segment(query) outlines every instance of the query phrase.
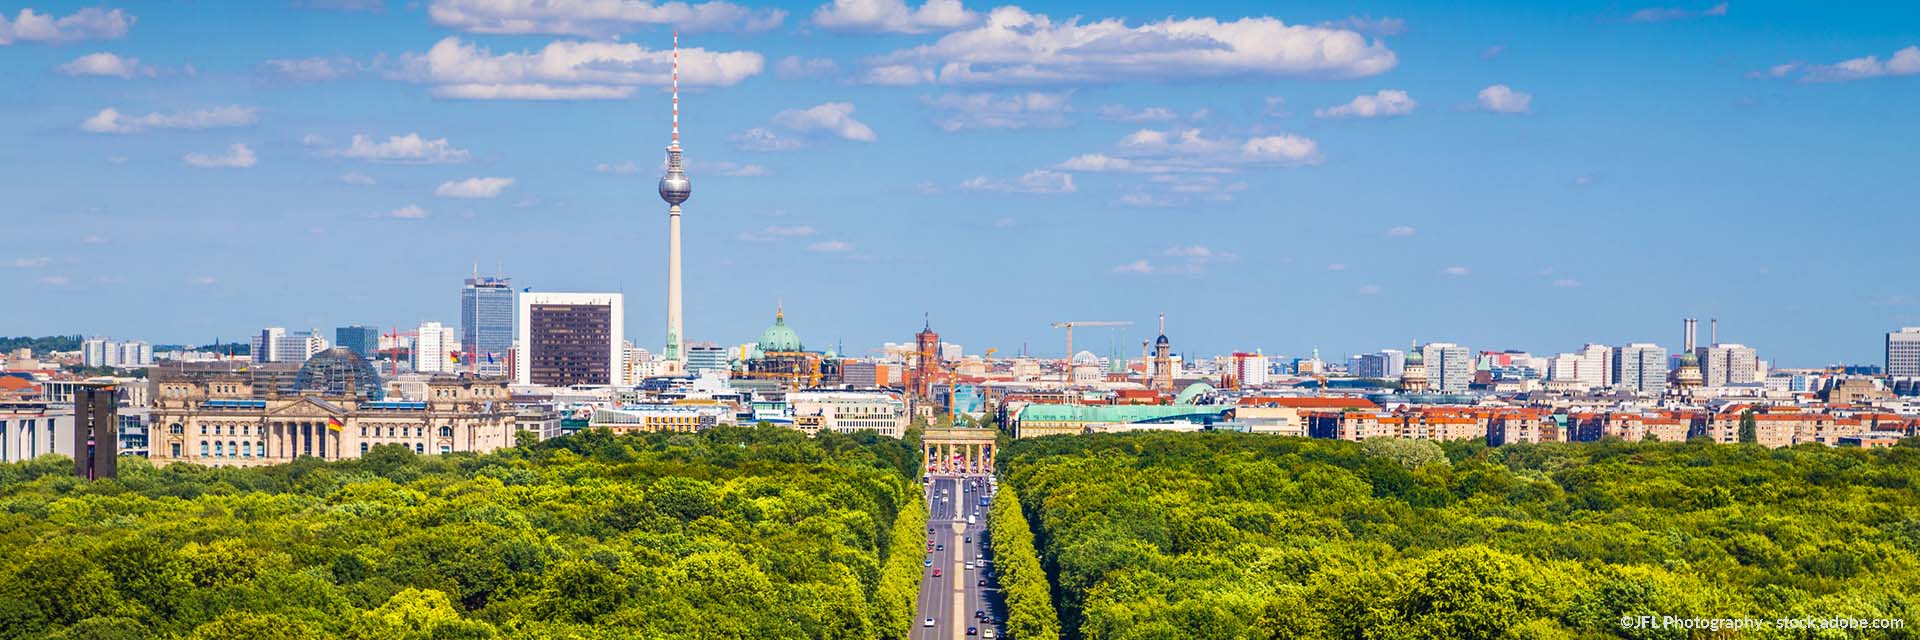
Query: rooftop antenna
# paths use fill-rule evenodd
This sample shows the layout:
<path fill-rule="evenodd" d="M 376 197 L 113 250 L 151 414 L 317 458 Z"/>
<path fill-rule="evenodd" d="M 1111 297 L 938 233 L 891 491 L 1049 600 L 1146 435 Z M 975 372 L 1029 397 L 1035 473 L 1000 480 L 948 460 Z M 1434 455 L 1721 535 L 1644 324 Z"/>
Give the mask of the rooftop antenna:
<path fill-rule="evenodd" d="M 671 146 L 678 151 L 678 43 L 678 34 L 677 29 L 673 32 L 672 73 L 672 135 Z"/>

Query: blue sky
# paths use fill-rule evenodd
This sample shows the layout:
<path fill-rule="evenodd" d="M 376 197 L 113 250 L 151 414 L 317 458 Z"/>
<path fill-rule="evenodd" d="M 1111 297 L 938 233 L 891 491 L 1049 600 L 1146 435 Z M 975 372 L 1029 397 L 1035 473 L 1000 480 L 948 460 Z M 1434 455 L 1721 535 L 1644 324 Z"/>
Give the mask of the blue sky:
<path fill-rule="evenodd" d="M 1882 332 L 1920 319 L 1906 239 L 1919 232 L 1920 5 L 1914 3 L 1678 2 L 1075 3 L 843 2 L 652 4 L 628 0 L 302 0 L 291 2 L 0 3 L 0 323 L 0 334 L 88 333 L 166 342 L 236 339 L 259 327 L 456 322 L 459 282 L 477 262 L 538 290 L 626 292 L 629 336 L 654 349 L 664 332 L 664 205 L 653 192 L 669 122 L 665 56 L 675 24 L 682 27 L 682 133 L 694 186 L 685 221 L 688 337 L 730 344 L 753 339 L 782 300 L 790 322 L 814 348 L 843 340 L 851 353 L 910 338 L 925 311 L 951 341 L 1057 356 L 1056 320 L 1136 320 L 1132 329 L 1080 332 L 1079 344 L 1133 351 L 1163 310 L 1178 351 L 1342 355 L 1423 340 L 1552 354 L 1590 342 L 1678 341 L 1681 317 L 1720 318 L 1721 334 L 1787 366 L 1879 361 Z"/>

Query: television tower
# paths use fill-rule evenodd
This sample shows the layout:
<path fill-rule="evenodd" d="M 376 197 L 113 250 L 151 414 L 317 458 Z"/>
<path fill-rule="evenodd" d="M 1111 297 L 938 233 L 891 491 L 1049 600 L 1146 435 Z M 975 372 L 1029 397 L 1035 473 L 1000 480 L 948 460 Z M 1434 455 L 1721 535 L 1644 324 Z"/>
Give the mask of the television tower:
<path fill-rule="evenodd" d="M 659 180 L 658 193 L 669 205 L 669 222 L 667 332 L 664 354 L 665 359 L 685 365 L 685 355 L 682 349 L 683 332 L 682 315 L 681 234 L 681 205 L 691 194 L 691 185 L 684 173 L 681 149 L 678 138 L 678 111 L 677 68 L 678 48 L 676 31 L 673 37 L 672 102 L 672 139 L 667 149 L 667 173 Z"/>

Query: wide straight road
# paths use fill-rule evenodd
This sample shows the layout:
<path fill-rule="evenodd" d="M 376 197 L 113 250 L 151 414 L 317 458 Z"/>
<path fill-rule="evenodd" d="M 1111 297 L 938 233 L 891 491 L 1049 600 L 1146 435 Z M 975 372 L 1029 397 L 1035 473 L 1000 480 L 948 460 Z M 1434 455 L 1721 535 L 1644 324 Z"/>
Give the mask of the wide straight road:
<path fill-rule="evenodd" d="M 929 506 L 928 559 L 931 564 L 925 568 L 918 598 L 915 626 L 911 637 L 915 640 L 967 640 L 988 636 L 1001 637 L 1004 612 L 992 577 L 991 546 L 985 543 L 987 508 L 981 505 L 982 497 L 990 497 L 991 487 L 987 476 L 932 475 L 926 489 Z M 932 575 L 939 568 L 940 577 Z"/>

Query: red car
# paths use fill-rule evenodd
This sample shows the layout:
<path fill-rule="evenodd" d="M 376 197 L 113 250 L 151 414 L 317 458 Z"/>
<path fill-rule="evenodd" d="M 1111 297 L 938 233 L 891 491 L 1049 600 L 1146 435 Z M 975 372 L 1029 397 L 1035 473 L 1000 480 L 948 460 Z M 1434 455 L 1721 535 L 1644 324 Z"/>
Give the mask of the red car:
<path fill-rule="evenodd" d="M 934 568 L 932 571 L 932 577 L 938 578 L 942 576 L 942 571 L 938 568 Z"/>

